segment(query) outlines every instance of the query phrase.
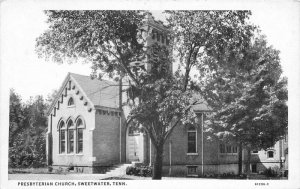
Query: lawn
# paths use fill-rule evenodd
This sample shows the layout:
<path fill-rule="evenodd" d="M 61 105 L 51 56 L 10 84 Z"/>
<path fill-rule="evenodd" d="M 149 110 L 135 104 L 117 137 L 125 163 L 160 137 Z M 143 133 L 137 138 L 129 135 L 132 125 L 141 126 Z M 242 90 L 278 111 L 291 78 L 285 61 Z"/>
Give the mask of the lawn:
<path fill-rule="evenodd" d="M 44 167 L 40 168 L 8 168 L 8 174 L 52 174 L 54 173 L 50 173 L 48 170 L 48 167 Z"/>

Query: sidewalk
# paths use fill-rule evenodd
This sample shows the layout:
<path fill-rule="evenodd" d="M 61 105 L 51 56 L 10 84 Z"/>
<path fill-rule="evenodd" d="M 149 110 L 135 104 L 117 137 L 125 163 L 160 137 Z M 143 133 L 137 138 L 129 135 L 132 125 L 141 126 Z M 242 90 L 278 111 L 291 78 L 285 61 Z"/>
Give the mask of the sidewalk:
<path fill-rule="evenodd" d="M 104 174 L 8 174 L 8 179 L 11 180 L 107 180 L 151 180 L 151 177 L 141 177 L 129 175 L 113 175 L 115 176 Z M 197 178 L 177 177 L 163 177 L 162 180 L 208 180 L 208 178 Z"/>

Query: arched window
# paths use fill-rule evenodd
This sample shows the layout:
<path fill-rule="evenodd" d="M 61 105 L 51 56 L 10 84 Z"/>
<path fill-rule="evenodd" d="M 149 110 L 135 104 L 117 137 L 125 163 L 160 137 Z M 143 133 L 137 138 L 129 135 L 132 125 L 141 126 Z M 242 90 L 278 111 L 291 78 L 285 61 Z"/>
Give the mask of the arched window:
<path fill-rule="evenodd" d="M 188 129 L 188 149 L 187 153 L 197 153 L 197 135 L 196 130 L 194 126 L 190 126 Z"/>
<path fill-rule="evenodd" d="M 65 153 L 66 138 L 65 133 L 66 130 L 64 121 L 61 121 L 59 124 L 59 153 Z"/>
<path fill-rule="evenodd" d="M 73 106 L 74 105 L 74 101 L 72 97 L 70 97 L 68 101 L 68 106 Z"/>
<path fill-rule="evenodd" d="M 84 123 L 82 119 L 80 118 L 78 118 L 76 122 L 77 139 L 77 147 L 76 152 L 78 153 L 82 153 L 83 151 L 83 137 Z"/>
<path fill-rule="evenodd" d="M 73 121 L 70 119 L 67 124 L 67 134 L 68 142 L 67 140 L 68 146 L 68 153 L 72 153 L 74 152 L 74 148 L 75 132 L 75 127 Z"/>

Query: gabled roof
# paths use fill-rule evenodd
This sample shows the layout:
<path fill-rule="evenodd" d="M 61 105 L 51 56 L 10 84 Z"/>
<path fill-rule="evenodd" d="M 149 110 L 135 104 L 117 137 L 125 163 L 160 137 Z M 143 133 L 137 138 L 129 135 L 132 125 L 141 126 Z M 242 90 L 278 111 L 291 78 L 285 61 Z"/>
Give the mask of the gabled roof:
<path fill-rule="evenodd" d="M 100 106 L 112 108 L 119 108 L 119 87 L 118 83 L 110 81 L 94 79 L 91 79 L 90 76 L 85 76 L 77 74 L 71 73 L 71 75 L 80 86 L 87 96 L 92 102 L 95 106 Z"/>
<path fill-rule="evenodd" d="M 62 85 L 59 90 L 57 95 L 55 99 L 51 105 L 47 113 L 49 115 L 57 103 L 63 93 L 65 88 L 68 87 L 67 85 L 70 80 L 83 95 L 93 108 L 100 107 L 114 108 L 117 109 L 119 108 L 119 88 L 118 83 L 110 81 L 94 79 L 91 79 L 90 76 L 86 76 L 72 73 L 68 73 Z"/>

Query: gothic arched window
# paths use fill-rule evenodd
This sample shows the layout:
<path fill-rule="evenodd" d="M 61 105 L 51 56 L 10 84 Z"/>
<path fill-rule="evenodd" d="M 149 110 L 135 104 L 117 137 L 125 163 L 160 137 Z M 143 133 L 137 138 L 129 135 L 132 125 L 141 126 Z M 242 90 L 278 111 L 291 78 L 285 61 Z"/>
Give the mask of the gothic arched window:
<path fill-rule="evenodd" d="M 76 134 L 77 138 L 77 142 L 76 142 L 77 144 L 76 153 L 82 153 L 83 151 L 83 132 L 85 127 L 84 124 L 83 120 L 80 118 L 78 118 L 76 122 L 76 130 L 77 136 Z"/>
<path fill-rule="evenodd" d="M 61 121 L 59 124 L 59 153 L 65 153 L 66 137 L 66 129 L 64 121 Z"/>
<path fill-rule="evenodd" d="M 73 121 L 70 119 L 67 124 L 67 139 L 68 149 L 68 153 L 72 153 L 74 152 L 74 148 L 75 132 L 75 127 Z"/>
<path fill-rule="evenodd" d="M 71 96 L 68 101 L 68 106 L 73 106 L 74 104 L 74 100 Z"/>

